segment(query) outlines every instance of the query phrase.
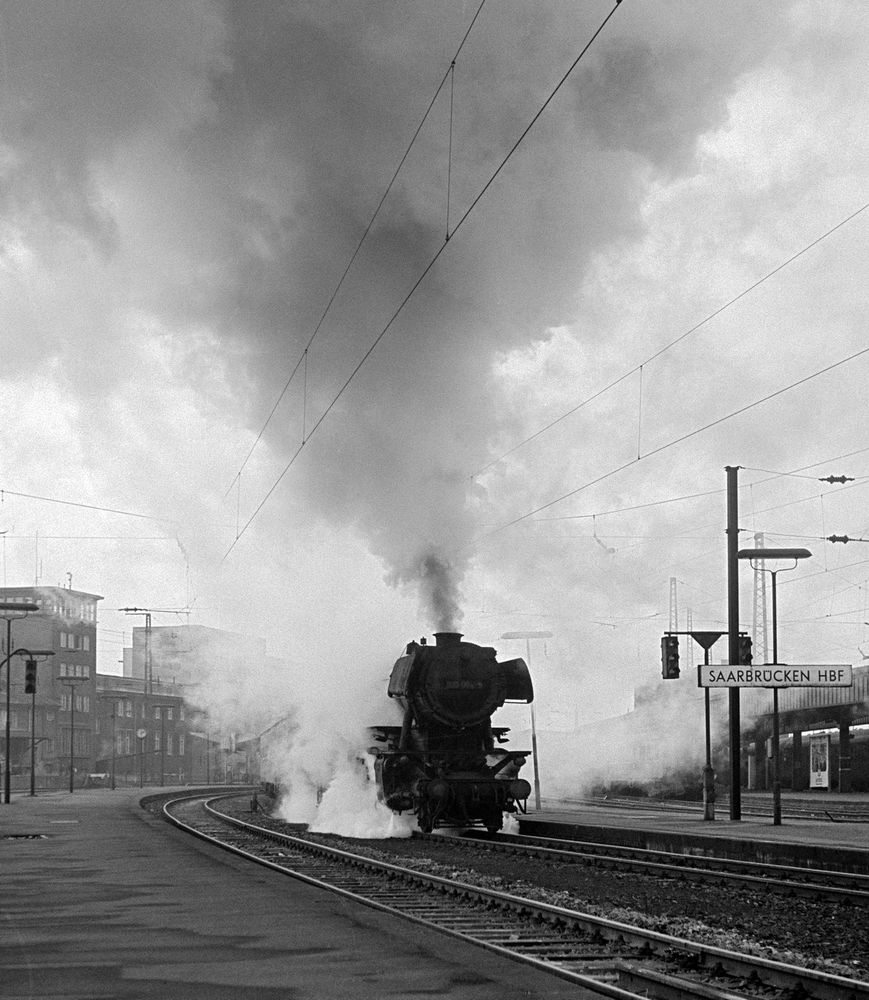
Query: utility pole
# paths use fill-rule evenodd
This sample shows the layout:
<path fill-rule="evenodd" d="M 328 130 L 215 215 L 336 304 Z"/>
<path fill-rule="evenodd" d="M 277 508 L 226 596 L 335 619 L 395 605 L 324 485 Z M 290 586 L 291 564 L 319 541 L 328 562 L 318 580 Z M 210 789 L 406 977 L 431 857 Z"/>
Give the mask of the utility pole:
<path fill-rule="evenodd" d="M 768 663 L 768 637 L 766 587 L 766 577 L 760 563 L 754 568 L 754 576 L 752 634 L 754 656 L 757 662 Z M 761 531 L 754 534 L 755 548 L 760 549 L 764 548 L 764 535 Z"/>
<path fill-rule="evenodd" d="M 152 692 L 151 634 L 151 610 L 135 607 L 125 607 L 118 610 L 128 614 L 145 616 L 145 645 L 142 712 L 142 724 L 137 731 L 142 755 L 140 762 L 140 788 L 142 786 L 145 775 L 145 754 L 147 746 L 150 700 Z M 150 766 L 147 776 L 150 780 Z"/>
<path fill-rule="evenodd" d="M 140 786 L 141 788 L 144 766 L 144 752 L 147 747 L 147 737 L 151 722 L 150 716 L 151 702 L 153 695 L 152 629 L 152 613 L 179 614 L 189 614 L 189 609 L 150 609 L 135 607 L 125 607 L 118 609 L 128 614 L 141 615 L 145 616 L 145 635 L 143 697 L 143 717 L 142 726 L 137 732 L 138 738 L 142 741 L 143 758 L 140 771 Z M 149 765 L 146 778 L 151 779 L 151 770 Z M 144 731 L 145 736 L 138 735 Z M 147 762 L 150 763 L 150 754 Z"/>
<path fill-rule="evenodd" d="M 727 500 L 727 572 L 728 594 L 728 663 L 739 664 L 739 600 L 738 577 L 738 467 L 726 468 Z M 734 821 L 741 820 L 741 774 L 740 689 L 732 686 L 729 690 L 730 807 L 730 819 Z"/>

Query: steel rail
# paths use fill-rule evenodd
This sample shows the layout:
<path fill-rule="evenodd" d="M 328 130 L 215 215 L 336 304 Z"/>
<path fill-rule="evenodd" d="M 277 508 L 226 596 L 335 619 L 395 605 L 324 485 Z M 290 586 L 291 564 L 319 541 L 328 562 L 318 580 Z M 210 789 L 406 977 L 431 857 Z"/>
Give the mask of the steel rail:
<path fill-rule="evenodd" d="M 703 803 L 696 800 L 661 799 L 626 796 L 622 797 L 575 797 L 552 800 L 551 805 L 552 812 L 578 808 L 611 809 L 618 811 L 646 811 L 660 813 L 673 813 L 684 812 L 702 815 Z M 813 803 L 802 800 L 791 800 L 783 803 L 783 816 L 796 820 L 816 821 L 825 823 L 852 822 L 869 822 L 869 811 L 862 802 Z M 772 816 L 772 805 L 763 800 L 742 798 L 742 811 L 744 815 L 766 818 Z M 728 795 L 719 795 L 716 801 L 724 809 L 728 800 Z"/>
<path fill-rule="evenodd" d="M 265 852 L 226 843 L 226 833 L 202 830 L 202 823 L 188 823 L 170 814 L 182 799 L 165 806 L 167 818 L 181 828 L 263 865 L 373 907 L 399 915 L 607 995 L 625 1000 L 639 995 L 599 976 L 623 976 L 626 983 L 659 979 L 684 996 L 734 996 L 732 985 L 723 990 L 688 978 L 693 975 L 707 978 L 738 977 L 746 988 L 741 996 L 753 996 L 772 987 L 819 1000 L 869 1000 L 869 983 L 739 953 L 576 911 L 398 866 L 269 829 L 221 812 L 207 803 L 209 823 L 231 827 L 234 836 L 274 842 Z M 651 962 L 660 965 L 648 972 L 635 963 Z M 666 995 L 661 982 L 654 995 Z M 587 973 L 590 966 L 598 976 Z"/>
<path fill-rule="evenodd" d="M 789 895 L 869 907 L 869 875 L 842 871 L 747 861 L 710 855 L 692 855 L 597 842 L 568 840 L 530 835 L 500 834 L 493 838 L 475 830 L 450 840 L 474 845 L 492 852 L 525 854 L 530 856 L 590 865 L 600 865 L 680 878 L 688 877 L 700 881 L 727 881 L 752 887 L 770 889 Z M 414 833 L 415 838 L 436 841 L 443 838 Z"/>

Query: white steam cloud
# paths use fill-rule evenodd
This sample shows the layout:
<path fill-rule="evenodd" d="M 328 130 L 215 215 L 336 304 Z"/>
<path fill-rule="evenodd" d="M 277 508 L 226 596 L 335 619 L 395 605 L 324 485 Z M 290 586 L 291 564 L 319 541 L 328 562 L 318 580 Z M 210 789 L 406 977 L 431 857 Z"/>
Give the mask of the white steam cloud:
<path fill-rule="evenodd" d="M 739 405 L 856 348 L 866 303 L 858 301 L 845 250 L 741 307 L 644 372 L 641 429 L 637 380 L 627 381 L 473 481 L 471 474 L 672 339 L 856 207 L 868 142 L 860 127 L 866 29 L 844 3 L 624 3 L 458 230 L 455 228 L 611 7 L 571 0 L 485 5 L 457 60 L 452 92 L 442 92 L 324 319 L 325 308 L 471 19 L 466 3 L 32 0 L 1 5 L 0 321 L 10 340 L 2 371 L 3 528 L 10 583 L 72 572 L 80 588 L 109 595 L 104 607 L 192 605 L 203 622 L 253 635 L 286 652 L 283 665 L 203 663 L 202 689 L 220 715 L 236 713 L 252 725 L 291 715 L 295 727 L 281 766 L 304 770 L 313 786 L 354 758 L 366 724 L 384 721 L 388 670 L 406 641 L 423 630 L 457 630 L 482 643 L 517 627 L 553 628 L 560 648 L 559 670 L 544 659 L 535 672 L 541 709 L 571 697 L 589 708 L 615 703 L 601 676 L 653 664 L 663 598 L 686 508 L 620 522 L 617 545 L 597 521 L 596 539 L 581 536 L 587 523 L 525 523 L 490 537 L 489 531 L 624 464 L 626 473 L 577 496 L 598 511 L 714 488 L 725 463 L 774 468 L 850 452 L 863 427 L 861 370 L 817 397 L 782 397 L 775 434 L 758 433 L 753 412 L 667 453 L 668 464 L 630 464 L 636 454 L 682 436 L 702 419 L 721 416 L 726 384 L 746 394 Z M 696 542 L 679 573 L 697 573 L 699 591 L 721 591 L 713 543 Z M 257 437 L 295 364 L 305 358 L 261 439 Z M 103 512 L 36 503 L 34 495 L 81 501 Z M 138 512 L 155 520 L 119 520 L 104 509 Z M 595 623 L 627 608 L 610 635 Z M 624 700 L 636 673 L 618 674 Z"/>

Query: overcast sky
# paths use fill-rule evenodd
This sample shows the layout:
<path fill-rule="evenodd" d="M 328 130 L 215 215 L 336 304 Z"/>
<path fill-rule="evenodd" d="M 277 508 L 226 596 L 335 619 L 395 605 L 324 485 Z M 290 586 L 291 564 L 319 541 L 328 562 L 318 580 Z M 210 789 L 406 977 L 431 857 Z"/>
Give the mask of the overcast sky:
<path fill-rule="evenodd" d="M 636 684 L 660 682 L 659 637 L 670 624 L 670 579 L 676 578 L 680 628 L 726 629 L 725 466 L 740 466 L 740 544 L 806 545 L 814 558 L 779 580 L 780 660 L 860 663 L 869 653 L 869 478 L 867 309 L 869 6 L 843 2 L 624 0 L 553 97 L 553 92 L 612 9 L 610 2 L 507 2 L 468 0 L 223 2 L 15 2 L 0 5 L 0 219 L 2 579 L 5 586 L 60 585 L 100 594 L 99 669 L 115 671 L 134 624 L 120 607 L 160 608 L 155 625 L 189 621 L 266 638 L 271 653 L 290 659 L 285 688 L 273 678 L 256 696 L 275 708 L 360 675 L 385 676 L 406 641 L 448 626 L 509 656 L 524 655 L 524 642 L 498 639 L 506 630 L 552 631 L 531 650 L 543 726 L 624 711 Z M 742 567 L 743 628 L 751 628 L 752 576 Z M 825 543 L 831 533 L 864 541 Z"/>

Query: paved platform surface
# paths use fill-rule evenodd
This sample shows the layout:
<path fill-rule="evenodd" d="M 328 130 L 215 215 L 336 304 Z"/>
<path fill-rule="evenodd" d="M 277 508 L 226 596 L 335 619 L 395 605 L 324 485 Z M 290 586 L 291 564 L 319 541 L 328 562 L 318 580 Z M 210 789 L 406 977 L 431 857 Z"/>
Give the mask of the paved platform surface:
<path fill-rule="evenodd" d="M 434 931 L 397 921 L 372 909 L 242 861 L 171 828 L 138 807 L 141 795 L 169 789 L 93 789 L 31 797 L 15 795 L 9 805 L 0 804 L 0 997 L 21 1000 L 164 998 L 177 1000 L 375 1000 L 437 996 L 449 1000 L 575 1000 L 586 993 L 553 976 L 522 967 Z"/>
<path fill-rule="evenodd" d="M 848 809 L 869 818 L 869 794 L 782 793 L 782 825 L 773 825 L 771 815 L 757 815 L 752 810 L 770 806 L 770 793 L 744 793 L 742 799 L 742 820 L 730 821 L 727 803 L 716 803 L 715 820 L 704 820 L 702 805 L 674 804 L 627 807 L 548 802 L 544 799 L 540 810 L 529 809 L 528 815 L 519 819 L 522 832 L 557 836 L 560 828 L 567 837 L 569 831 L 585 838 L 643 846 L 661 850 L 681 850 L 711 841 L 725 854 L 785 863 L 790 859 L 806 864 L 837 864 L 869 873 L 869 821 L 848 818 Z M 798 814 L 808 806 L 821 818 L 815 820 Z M 710 844 L 707 848 L 711 854 L 715 848 Z"/>

